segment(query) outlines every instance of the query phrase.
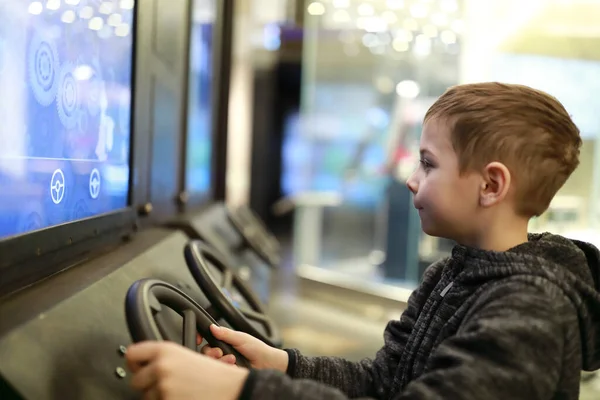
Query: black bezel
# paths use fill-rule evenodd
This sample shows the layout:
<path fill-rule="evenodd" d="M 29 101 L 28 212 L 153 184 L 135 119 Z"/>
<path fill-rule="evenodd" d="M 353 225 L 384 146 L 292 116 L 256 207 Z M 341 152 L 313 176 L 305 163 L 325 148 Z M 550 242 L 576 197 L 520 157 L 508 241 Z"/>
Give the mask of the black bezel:
<path fill-rule="evenodd" d="M 129 171 L 129 187 L 127 199 L 128 207 L 93 217 L 48 227 L 35 231 L 0 239 L 0 298 L 8 295 L 33 284 L 70 267 L 83 259 L 84 255 L 92 252 L 100 246 L 118 243 L 128 237 L 135 231 L 137 224 L 137 214 L 133 207 L 134 179 L 135 167 L 133 162 L 142 162 L 138 158 L 134 158 L 135 140 L 134 122 L 135 106 L 137 26 L 139 8 L 137 0 L 134 4 L 132 30 L 131 103 Z"/>

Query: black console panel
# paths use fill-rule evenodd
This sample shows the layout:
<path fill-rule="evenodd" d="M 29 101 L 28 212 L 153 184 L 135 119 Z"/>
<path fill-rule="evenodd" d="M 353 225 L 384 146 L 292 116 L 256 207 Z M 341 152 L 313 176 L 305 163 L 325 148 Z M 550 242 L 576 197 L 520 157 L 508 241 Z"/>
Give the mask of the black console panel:
<path fill-rule="evenodd" d="M 149 277 L 163 280 L 179 287 L 204 307 L 209 303 L 196 284 L 185 263 L 183 250 L 188 239 L 184 234 L 165 230 L 149 230 L 141 234 L 130 243 L 107 255 L 81 265 L 26 290 L 0 303 L 0 374 L 3 380 L 0 391 L 10 385 L 22 398 L 40 400 L 77 399 L 96 400 L 115 400 L 140 398 L 129 386 L 129 378 L 123 351 L 131 342 L 125 316 L 124 300 L 128 289 L 136 280 Z M 65 297 L 64 293 L 71 292 L 90 276 L 94 277 L 87 287 L 83 287 Z M 119 266 L 114 263 L 120 257 L 130 259 Z M 53 298 L 51 304 L 41 304 L 42 300 Z M 8 398 L 8 394 L 0 392 L 0 399 Z M 104 276 L 97 276 L 99 271 L 104 271 Z M 21 322 L 11 325 L 12 320 Z"/>

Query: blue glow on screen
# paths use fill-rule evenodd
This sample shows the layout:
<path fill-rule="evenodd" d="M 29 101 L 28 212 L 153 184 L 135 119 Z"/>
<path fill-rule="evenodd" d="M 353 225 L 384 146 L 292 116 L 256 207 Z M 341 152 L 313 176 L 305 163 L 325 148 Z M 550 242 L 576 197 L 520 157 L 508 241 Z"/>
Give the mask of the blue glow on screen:
<path fill-rule="evenodd" d="M 211 170 L 212 90 L 213 34 L 216 11 L 216 5 L 214 0 L 194 0 L 194 19 L 191 32 L 188 122 L 187 132 L 188 138 L 187 147 L 186 190 L 194 195 L 205 195 L 209 193 L 211 188 Z"/>
<path fill-rule="evenodd" d="M 90 0 L 0 0 L 0 121 L 0 238 L 105 213 L 127 206 L 129 187 L 129 159 L 131 107 L 133 0 L 108 1 Z"/>

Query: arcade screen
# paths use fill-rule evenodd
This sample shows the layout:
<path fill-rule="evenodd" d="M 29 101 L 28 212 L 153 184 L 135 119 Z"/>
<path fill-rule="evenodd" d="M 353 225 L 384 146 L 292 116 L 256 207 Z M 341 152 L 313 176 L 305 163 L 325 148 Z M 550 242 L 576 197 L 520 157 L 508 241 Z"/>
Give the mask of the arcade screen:
<path fill-rule="evenodd" d="M 216 0 L 194 0 L 193 24 L 191 30 L 189 92 L 188 115 L 188 126 L 186 174 L 186 190 L 194 195 L 207 195 L 211 188 L 211 133 L 212 127 L 211 118 L 212 108 L 211 104 L 212 92 L 213 34 L 216 14 Z"/>
<path fill-rule="evenodd" d="M 130 137 L 133 25 L 134 0 L 47 0 L 41 1 L 19 0 L 0 0 L 0 118 L 0 237 L 5 237 L 113 211 L 127 206 L 129 186 L 129 155 Z"/>

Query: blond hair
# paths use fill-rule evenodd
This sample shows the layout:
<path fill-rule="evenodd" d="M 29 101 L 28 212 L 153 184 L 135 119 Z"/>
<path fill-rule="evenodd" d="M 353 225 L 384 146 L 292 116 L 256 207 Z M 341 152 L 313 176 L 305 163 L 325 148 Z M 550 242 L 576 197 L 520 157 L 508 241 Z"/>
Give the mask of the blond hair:
<path fill-rule="evenodd" d="M 461 175 L 467 171 L 482 170 L 489 162 L 498 161 L 506 165 L 510 172 L 514 185 L 517 213 L 526 217 L 539 216 L 547 209 L 552 199 L 579 164 L 579 155 L 582 142 L 579 130 L 562 104 L 555 98 L 544 92 L 521 85 L 490 82 L 454 86 L 448 89 L 431 107 L 426 114 L 425 120 L 440 119 L 450 124 L 452 145 L 458 156 Z"/>

